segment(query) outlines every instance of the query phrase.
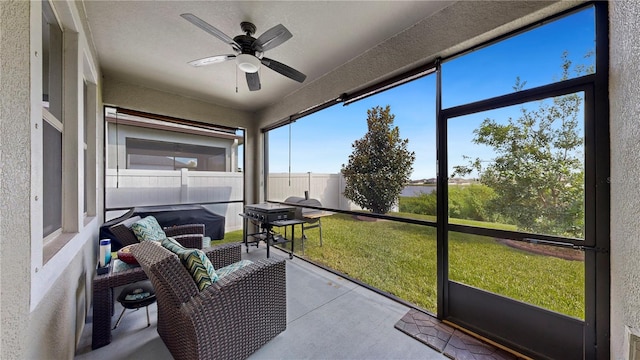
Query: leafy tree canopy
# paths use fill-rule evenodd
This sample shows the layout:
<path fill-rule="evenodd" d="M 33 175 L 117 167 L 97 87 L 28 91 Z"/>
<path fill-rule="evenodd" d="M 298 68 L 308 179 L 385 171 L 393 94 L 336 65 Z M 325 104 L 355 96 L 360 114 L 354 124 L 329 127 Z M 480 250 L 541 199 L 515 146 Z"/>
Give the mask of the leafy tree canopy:
<path fill-rule="evenodd" d="M 375 213 L 387 213 L 395 203 L 405 184 L 409 181 L 415 159 L 415 154 L 407 149 L 408 139 L 401 139 L 398 127 L 393 125 L 395 116 L 390 112 L 390 105 L 384 108 L 377 106 L 367 111 L 367 121 L 368 131 L 362 139 L 357 140 L 352 144 L 353 152 L 349 157 L 347 165 L 342 165 L 341 172 L 346 182 L 344 196 L 363 208 L 370 210 Z"/>
<path fill-rule="evenodd" d="M 474 132 L 473 143 L 487 146 L 493 149 L 496 157 L 485 167 L 481 158 L 470 159 L 468 165 L 454 166 L 453 176 L 465 176 L 476 170 L 481 183 L 494 189 L 496 196 L 492 200 L 492 209 L 507 221 L 517 225 L 521 230 L 582 238 L 584 234 L 584 164 L 582 124 L 582 95 L 570 94 L 539 102 L 539 107 L 532 109 L 521 107 L 518 119 L 508 118 L 506 124 L 487 117 Z M 568 79 L 572 63 L 564 52 L 561 80 Z M 576 72 L 581 73 L 593 72 L 593 67 L 576 66 Z M 520 91 L 526 83 L 517 78 L 514 90 Z"/>

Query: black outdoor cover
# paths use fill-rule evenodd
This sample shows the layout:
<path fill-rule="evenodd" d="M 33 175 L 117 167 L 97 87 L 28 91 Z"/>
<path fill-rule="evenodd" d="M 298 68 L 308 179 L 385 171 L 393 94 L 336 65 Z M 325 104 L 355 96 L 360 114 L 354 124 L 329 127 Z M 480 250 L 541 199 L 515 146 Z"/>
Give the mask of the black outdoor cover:
<path fill-rule="evenodd" d="M 134 208 L 120 217 L 103 224 L 100 229 L 100 239 L 112 239 L 112 251 L 119 250 L 122 246 L 109 229 L 109 227 L 131 217 L 138 216 L 142 218 L 150 215 L 154 216 L 162 227 L 168 227 L 176 225 L 197 224 L 205 224 L 205 236 L 209 237 L 213 240 L 219 240 L 224 238 L 225 222 L 225 217 L 214 213 L 199 205 L 176 205 L 174 206 L 160 206 L 138 207 Z"/>

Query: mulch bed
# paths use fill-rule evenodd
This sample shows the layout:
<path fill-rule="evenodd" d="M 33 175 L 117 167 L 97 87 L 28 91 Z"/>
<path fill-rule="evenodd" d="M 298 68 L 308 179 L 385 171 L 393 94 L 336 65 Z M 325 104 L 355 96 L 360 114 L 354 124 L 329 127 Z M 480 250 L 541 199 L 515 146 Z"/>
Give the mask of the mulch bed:
<path fill-rule="evenodd" d="M 547 245 L 535 244 L 512 240 L 502 239 L 496 239 L 496 241 L 504 245 L 527 252 L 540 255 L 551 256 L 567 260 L 576 261 L 584 261 L 584 254 L 582 251 L 574 249 Z"/>
<path fill-rule="evenodd" d="M 375 222 L 381 220 L 381 219 L 374 218 L 365 216 L 356 215 L 352 215 L 353 218 L 359 221 Z"/>

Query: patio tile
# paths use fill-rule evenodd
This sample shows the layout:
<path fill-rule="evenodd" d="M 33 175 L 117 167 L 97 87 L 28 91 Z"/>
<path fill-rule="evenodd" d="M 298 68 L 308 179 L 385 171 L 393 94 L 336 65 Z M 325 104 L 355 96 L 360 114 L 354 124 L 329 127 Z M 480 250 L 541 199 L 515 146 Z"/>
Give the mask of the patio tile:
<path fill-rule="evenodd" d="M 392 326 L 397 319 L 397 313 L 388 306 L 386 298 L 376 300 L 366 297 L 356 291 L 349 291 L 343 295 L 306 314 L 302 317 L 289 323 L 285 332 L 279 335 L 251 356 L 250 359 L 296 359 L 309 358 L 332 359 L 446 359 L 443 355 L 395 330 Z"/>
<path fill-rule="evenodd" d="M 274 258 L 286 258 L 287 274 L 287 293 L 293 296 L 288 296 L 287 309 L 287 322 L 290 323 L 328 302 L 343 295 L 357 285 L 336 275 L 322 270 L 318 272 L 318 267 L 312 265 L 301 259 L 289 259 L 287 254 L 272 247 L 270 256 Z M 259 249 L 252 247 L 247 255 L 243 249 L 243 258 L 249 259 L 253 261 L 265 258 L 267 252 L 262 245 Z"/>
<path fill-rule="evenodd" d="M 492 345 L 485 343 L 456 329 L 444 350 L 445 355 L 453 359 L 460 360 L 515 360 L 519 358 L 516 356 Z"/>
<path fill-rule="evenodd" d="M 395 328 L 415 338 L 429 346 L 443 353 L 454 331 L 453 328 L 428 315 L 413 309 L 412 309 L 395 324 Z"/>

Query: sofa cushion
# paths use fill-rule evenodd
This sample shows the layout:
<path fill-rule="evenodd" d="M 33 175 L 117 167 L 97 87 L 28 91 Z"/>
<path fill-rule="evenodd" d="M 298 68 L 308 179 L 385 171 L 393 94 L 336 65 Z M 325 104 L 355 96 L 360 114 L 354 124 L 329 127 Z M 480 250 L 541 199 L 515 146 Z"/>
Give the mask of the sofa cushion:
<path fill-rule="evenodd" d="M 234 272 L 235 271 L 253 263 L 252 261 L 248 260 L 242 260 L 240 261 L 239 261 L 219 269 L 215 271 L 217 276 L 218 276 L 218 279 L 222 278 Z"/>
<path fill-rule="evenodd" d="M 176 254 L 193 278 L 199 290 L 203 290 L 218 280 L 218 277 L 212 264 L 204 252 L 198 249 L 189 249 L 185 248 L 172 238 L 166 238 L 161 241 L 162 246 Z"/>
<path fill-rule="evenodd" d="M 166 235 L 162 228 L 157 221 L 154 216 L 149 216 L 137 221 L 131 225 L 131 229 L 137 237 L 139 241 L 160 241 L 166 238 Z"/>

